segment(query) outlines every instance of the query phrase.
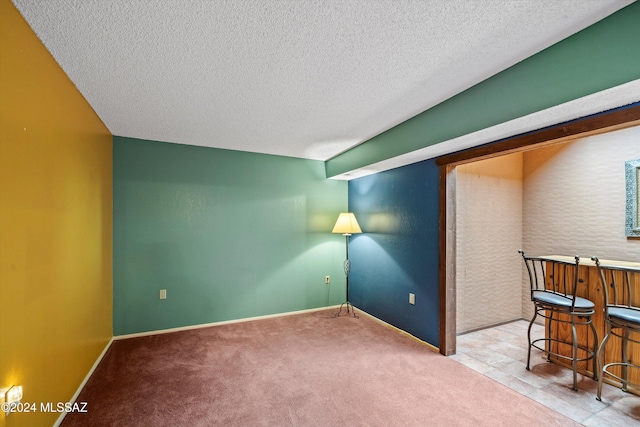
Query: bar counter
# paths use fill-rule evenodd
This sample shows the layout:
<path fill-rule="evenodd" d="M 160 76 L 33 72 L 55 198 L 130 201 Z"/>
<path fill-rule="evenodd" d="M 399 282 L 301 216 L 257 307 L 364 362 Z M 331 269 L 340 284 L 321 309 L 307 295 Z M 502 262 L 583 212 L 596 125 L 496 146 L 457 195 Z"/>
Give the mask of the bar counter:
<path fill-rule="evenodd" d="M 578 284 L 577 296 L 591 300 L 595 305 L 595 311 L 592 320 L 598 335 L 598 346 L 606 334 L 606 324 L 604 319 L 605 299 L 599 274 L 595 262 L 586 257 L 580 257 L 579 266 L 579 279 L 583 282 Z M 600 259 L 601 267 L 623 267 L 632 270 L 631 279 L 631 292 L 633 296 L 632 304 L 640 307 L 640 262 L 621 261 Z M 621 360 L 621 339 L 612 335 L 607 343 L 604 355 L 604 364 L 614 360 Z M 556 338 L 571 342 L 571 325 L 553 322 L 551 333 L 551 338 Z M 577 327 L 578 344 L 589 347 L 593 346 L 593 338 L 586 326 Z M 630 362 L 640 365 L 640 344 L 629 342 L 628 351 Z M 547 255 L 539 257 L 551 261 L 560 261 L 574 263 L 576 257 L 559 255 Z M 586 362 L 578 362 L 578 372 L 588 376 L 592 377 L 591 366 Z M 629 374 L 629 381 L 640 384 L 640 369 L 630 369 Z M 570 363 L 560 358 L 552 357 L 553 362 L 571 368 Z M 570 356 L 570 349 L 567 345 L 558 352 Z M 605 381 L 620 388 L 620 385 L 605 377 Z M 631 338 L 640 340 L 640 334 L 631 334 Z M 629 389 L 637 395 L 640 391 Z M 550 269 L 546 269 L 548 275 Z"/>

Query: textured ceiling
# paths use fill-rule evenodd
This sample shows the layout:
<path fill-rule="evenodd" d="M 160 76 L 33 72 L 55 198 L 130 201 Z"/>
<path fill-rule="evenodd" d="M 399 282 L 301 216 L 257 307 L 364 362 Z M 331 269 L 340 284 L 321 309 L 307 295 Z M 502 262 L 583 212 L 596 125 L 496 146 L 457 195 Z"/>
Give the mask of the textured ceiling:
<path fill-rule="evenodd" d="M 328 159 L 388 129 L 611 14 L 633 1 L 629 0 L 295 0 L 13 0 L 19 10 L 113 135 L 322 160 Z M 459 145 L 482 143 L 468 139 L 444 145 L 449 152 Z"/>

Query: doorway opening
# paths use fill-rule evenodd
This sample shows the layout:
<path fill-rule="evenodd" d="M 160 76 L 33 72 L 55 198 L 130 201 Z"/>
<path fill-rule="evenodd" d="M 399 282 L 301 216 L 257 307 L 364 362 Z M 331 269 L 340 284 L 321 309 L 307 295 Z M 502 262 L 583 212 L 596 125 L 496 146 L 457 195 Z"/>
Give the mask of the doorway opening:
<path fill-rule="evenodd" d="M 525 231 L 526 212 L 532 209 L 526 196 L 528 175 L 558 180 L 542 168 L 537 174 L 534 169 L 545 162 L 536 159 L 538 148 L 546 157 L 551 152 L 562 151 L 563 147 L 573 145 L 566 143 L 587 137 L 633 127 L 640 124 L 640 104 L 634 106 L 580 119 L 436 159 L 440 169 L 440 265 L 439 269 L 440 295 L 440 353 L 447 355 L 454 354 L 456 350 L 455 339 L 458 331 L 477 329 L 483 326 L 473 326 L 476 317 L 493 310 L 504 311 L 502 307 L 492 308 L 476 299 L 473 292 L 467 295 L 468 287 L 482 287 L 482 282 L 478 281 L 479 273 L 487 276 L 504 274 L 514 279 L 516 272 L 521 272 L 521 262 L 516 250 L 523 246 L 535 251 L 548 251 L 558 247 L 551 232 L 546 241 L 532 249 Z M 485 182 L 480 187 L 496 180 L 510 180 L 519 173 L 513 169 L 508 179 L 496 172 L 489 172 L 490 176 L 477 178 L 479 169 L 486 171 L 496 167 L 516 169 L 518 160 L 522 166 L 522 196 L 520 220 L 520 246 L 511 238 L 509 243 L 504 242 L 505 250 L 513 249 L 513 254 L 502 254 L 496 250 L 496 256 L 483 254 L 482 237 L 467 238 L 487 227 L 478 218 L 474 218 L 471 200 L 460 201 L 461 194 L 476 191 L 468 187 L 469 182 Z M 478 306 L 458 315 L 457 295 L 459 283 L 465 293 L 459 298 L 470 300 Z M 505 218 L 518 212 L 497 212 L 497 203 L 483 203 L 489 209 L 483 215 Z M 519 289 L 521 317 L 528 316 L 528 289 Z M 565 184 L 572 187 L 577 195 L 583 189 L 587 189 L 587 183 L 573 182 L 569 179 Z M 511 264 L 515 269 L 508 273 L 500 273 L 500 263 Z M 501 291 L 498 284 L 497 290 L 488 291 L 487 299 L 497 299 Z M 559 165 L 556 169 L 562 170 L 563 156 L 552 164 Z M 519 292 L 510 288 L 513 292 L 511 301 L 515 301 Z M 497 317 L 484 326 L 501 322 Z M 460 223 L 457 216 L 462 213 L 466 215 Z M 545 187 L 534 180 L 530 182 L 541 188 Z M 507 225 L 512 228 L 518 228 L 517 222 Z M 515 310 L 507 316 L 518 316 Z M 476 163 L 488 159 L 490 163 Z M 514 157 L 502 157 L 516 153 Z M 538 197 L 546 197 L 543 191 Z M 501 227 L 499 223 L 492 227 Z M 485 252 L 493 251 L 489 247 Z"/>

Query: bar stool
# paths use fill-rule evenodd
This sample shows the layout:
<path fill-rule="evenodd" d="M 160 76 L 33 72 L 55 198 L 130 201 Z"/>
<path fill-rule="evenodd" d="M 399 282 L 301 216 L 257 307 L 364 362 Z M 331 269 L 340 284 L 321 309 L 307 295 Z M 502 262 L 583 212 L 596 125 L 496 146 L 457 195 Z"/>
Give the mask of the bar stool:
<path fill-rule="evenodd" d="M 523 257 L 529 276 L 531 291 L 531 299 L 534 304 L 535 312 L 528 329 L 528 340 L 529 344 L 526 370 L 530 370 L 531 347 L 535 347 L 546 354 L 547 361 L 551 361 L 551 356 L 570 361 L 572 366 L 573 376 L 573 390 L 577 391 L 577 366 L 578 362 L 593 360 L 593 379 L 597 380 L 596 357 L 598 341 L 596 330 L 592 322 L 595 304 L 590 300 L 576 296 L 578 285 L 584 282 L 579 277 L 579 256 L 575 256 L 575 262 L 527 256 L 522 249 L 518 251 Z M 594 337 L 593 349 L 578 343 L 576 327 L 580 325 L 589 325 Z M 552 337 L 551 331 L 553 322 L 571 324 L 571 342 L 562 340 L 559 336 Z M 531 341 L 531 327 L 538 316 L 545 318 L 547 328 L 545 337 Z M 561 347 L 571 347 L 570 357 L 560 351 Z M 578 357 L 579 351 L 583 357 Z M 555 343 L 555 349 L 551 344 Z"/>
<path fill-rule="evenodd" d="M 602 265 L 599 259 L 595 255 L 592 259 L 596 264 L 600 278 L 605 299 L 605 312 L 606 334 L 598 350 L 598 368 L 600 372 L 596 399 L 601 401 L 602 381 L 604 376 L 608 375 L 622 383 L 622 391 L 627 391 L 628 384 L 640 388 L 640 384 L 628 381 L 628 374 L 629 368 L 640 369 L 640 365 L 630 363 L 628 355 L 628 342 L 640 343 L 640 341 L 630 338 L 631 332 L 640 333 L 640 307 L 636 306 L 640 303 L 639 296 L 633 295 L 631 283 L 631 272 L 639 273 L 638 269 L 619 266 L 608 266 Z M 614 361 L 604 365 L 604 355 L 606 344 L 611 335 L 622 338 L 621 361 Z M 614 374 L 610 368 L 620 366 L 620 375 Z"/>

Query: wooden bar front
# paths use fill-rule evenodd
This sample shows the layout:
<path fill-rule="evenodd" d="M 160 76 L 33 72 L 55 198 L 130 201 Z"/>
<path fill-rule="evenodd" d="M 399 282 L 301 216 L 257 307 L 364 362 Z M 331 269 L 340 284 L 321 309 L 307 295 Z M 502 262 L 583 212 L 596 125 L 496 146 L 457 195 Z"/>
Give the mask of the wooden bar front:
<path fill-rule="evenodd" d="M 604 319 L 605 297 L 597 267 L 591 259 L 580 257 L 579 278 L 583 282 L 578 284 L 577 296 L 591 300 L 595 305 L 595 312 L 592 318 L 598 337 L 598 347 L 606 333 L 606 324 Z M 601 266 L 620 266 L 629 267 L 636 271 L 630 275 L 633 300 L 632 304 L 640 307 L 640 263 L 608 260 L 600 260 Z M 620 338 L 612 335 L 607 342 L 604 354 L 604 364 L 622 360 L 622 346 Z M 553 322 L 551 330 L 551 338 L 561 339 L 566 342 L 572 342 L 571 324 L 559 322 Z M 593 334 L 588 326 L 576 326 L 578 341 L 579 345 L 593 348 Z M 636 365 L 640 365 L 640 344 L 629 341 L 628 346 L 628 353 L 629 361 Z M 590 377 L 593 376 L 591 361 L 578 362 L 578 372 Z M 575 262 L 575 257 L 550 255 L 540 257 L 553 261 Z M 629 369 L 629 381 L 636 384 L 640 384 L 640 369 Z M 571 357 L 571 346 L 558 346 L 554 343 L 553 351 Z M 554 362 L 571 368 L 571 363 L 564 359 L 552 356 L 551 358 Z M 605 381 L 620 388 L 620 384 L 605 376 Z M 620 375 L 621 367 L 614 367 L 610 369 L 614 374 Z M 640 334 L 632 333 L 630 338 L 640 342 Z M 582 358 L 587 355 L 583 352 L 579 352 L 578 357 Z M 640 390 L 629 388 L 637 394 Z M 567 321 L 570 316 L 566 316 Z"/>

